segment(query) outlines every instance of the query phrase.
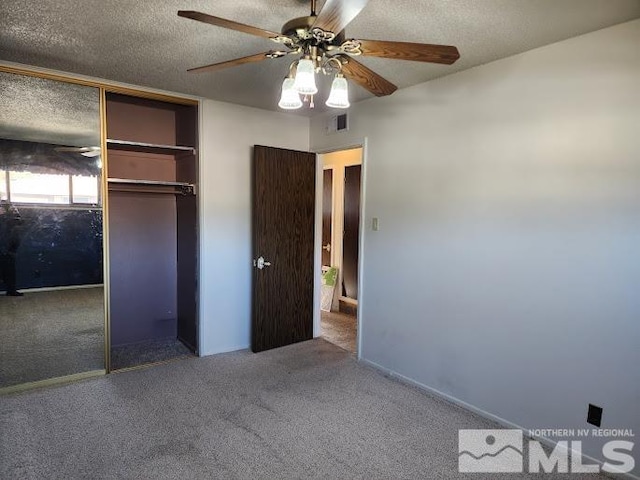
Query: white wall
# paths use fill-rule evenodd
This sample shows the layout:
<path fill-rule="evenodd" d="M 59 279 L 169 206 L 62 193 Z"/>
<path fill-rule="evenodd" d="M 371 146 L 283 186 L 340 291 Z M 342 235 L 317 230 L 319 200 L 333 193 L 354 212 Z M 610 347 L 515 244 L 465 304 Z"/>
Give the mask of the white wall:
<path fill-rule="evenodd" d="M 588 402 L 604 407 L 603 427 L 630 428 L 640 435 L 640 114 L 640 19 L 396 92 L 389 97 L 361 102 L 350 109 L 350 132 L 327 136 L 324 115 L 311 119 L 311 149 L 318 152 L 337 145 L 356 144 L 367 138 L 365 220 L 361 306 L 362 358 L 485 412 L 526 428 L 585 428 Z M 585 438 L 585 454 L 602 459 L 599 440 Z M 371 232 L 371 217 L 380 217 L 380 231 Z"/>
<path fill-rule="evenodd" d="M 201 326 L 200 337 L 200 353 L 204 355 L 246 348 L 250 346 L 252 253 L 251 248 L 251 208 L 250 197 L 252 148 L 254 144 L 309 151 L 309 122 L 306 118 L 207 100 L 201 102 L 200 161 L 200 221 L 201 235 L 200 262 L 201 266 L 200 303 Z"/>

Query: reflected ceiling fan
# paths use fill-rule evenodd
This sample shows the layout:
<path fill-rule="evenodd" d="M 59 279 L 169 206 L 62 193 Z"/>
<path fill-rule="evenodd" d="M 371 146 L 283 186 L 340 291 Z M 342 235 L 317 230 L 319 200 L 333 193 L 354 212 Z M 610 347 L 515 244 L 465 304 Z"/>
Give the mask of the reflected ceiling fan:
<path fill-rule="evenodd" d="M 353 58 L 360 55 L 452 65 L 459 57 L 457 47 L 416 43 L 354 39 L 346 39 L 344 28 L 360 13 L 369 0 L 327 0 L 316 15 L 316 0 L 311 0 L 311 15 L 293 19 L 284 24 L 280 34 L 196 11 L 178 11 L 179 16 L 269 39 L 281 45 L 285 49 L 273 50 L 244 57 L 190 69 L 189 72 L 208 72 L 243 64 L 293 55 L 300 57 L 291 64 L 289 74 L 283 83 L 282 96 L 278 106 L 285 109 L 300 108 L 304 99 L 313 108 L 313 97 L 317 92 L 315 73 L 335 75 L 327 105 L 336 108 L 349 108 L 346 77 L 377 96 L 387 96 L 398 90 L 396 86 Z"/>
<path fill-rule="evenodd" d="M 60 146 L 55 148 L 55 151 L 62 152 L 74 153 L 78 153 L 86 157 L 92 158 L 99 156 L 101 152 L 101 148 L 97 146 L 77 147 Z"/>

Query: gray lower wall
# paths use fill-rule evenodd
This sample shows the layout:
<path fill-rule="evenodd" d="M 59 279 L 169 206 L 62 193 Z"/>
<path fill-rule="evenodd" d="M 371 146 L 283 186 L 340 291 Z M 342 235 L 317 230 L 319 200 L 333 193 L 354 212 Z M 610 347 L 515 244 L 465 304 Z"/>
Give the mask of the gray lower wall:
<path fill-rule="evenodd" d="M 177 232 L 175 195 L 165 194 L 111 191 L 109 195 L 110 275 L 110 294 L 111 346 L 117 346 L 177 337 Z"/>
<path fill-rule="evenodd" d="M 640 430 L 640 96 L 640 20 L 578 37 L 407 89 L 388 97 L 359 103 L 350 108 L 350 132 L 332 135 L 325 134 L 326 115 L 311 119 L 311 148 L 317 151 L 360 143 L 366 138 L 363 261 L 360 302 L 362 358 L 524 428 L 586 428 L 587 405 L 591 402 L 604 408 L 603 427 Z M 584 453 L 602 460 L 602 439 L 584 438 Z M 372 217 L 379 217 L 380 231 L 371 231 Z"/>

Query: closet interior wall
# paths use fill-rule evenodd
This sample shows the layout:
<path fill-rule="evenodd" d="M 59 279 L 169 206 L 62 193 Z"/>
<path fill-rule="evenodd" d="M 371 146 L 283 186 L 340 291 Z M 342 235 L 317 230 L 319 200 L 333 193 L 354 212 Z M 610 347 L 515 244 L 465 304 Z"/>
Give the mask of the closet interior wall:
<path fill-rule="evenodd" d="M 107 92 L 107 130 L 109 193 L 110 320 L 111 346 L 115 347 L 157 340 L 177 338 L 195 353 L 197 349 L 197 187 L 186 192 L 174 186 L 152 182 L 176 182 L 197 185 L 197 107 L 163 102 Z"/>

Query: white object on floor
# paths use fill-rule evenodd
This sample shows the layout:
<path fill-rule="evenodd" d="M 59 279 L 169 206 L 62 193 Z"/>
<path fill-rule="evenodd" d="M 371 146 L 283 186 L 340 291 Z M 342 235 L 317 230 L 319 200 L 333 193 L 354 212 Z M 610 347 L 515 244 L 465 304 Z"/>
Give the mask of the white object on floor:
<path fill-rule="evenodd" d="M 331 311 L 337 278 L 338 271 L 337 267 L 322 266 L 321 297 L 321 310 L 329 312 Z"/>

